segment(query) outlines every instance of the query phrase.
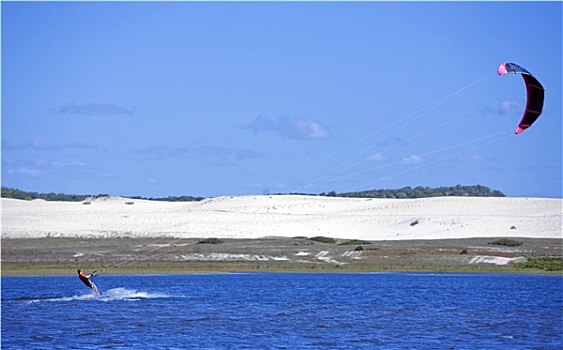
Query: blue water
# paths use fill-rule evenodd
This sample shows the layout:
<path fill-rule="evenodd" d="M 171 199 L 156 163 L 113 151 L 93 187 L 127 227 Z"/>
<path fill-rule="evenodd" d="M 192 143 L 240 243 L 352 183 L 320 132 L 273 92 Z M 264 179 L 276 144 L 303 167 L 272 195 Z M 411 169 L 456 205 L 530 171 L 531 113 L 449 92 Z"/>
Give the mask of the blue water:
<path fill-rule="evenodd" d="M 265 274 L 172 275 L 142 276 L 99 276 L 94 279 L 103 295 L 98 298 L 73 275 L 64 277 L 2 277 L 2 296 L 1 333 L 2 349 L 563 349 L 563 277 L 526 275 L 389 273 L 377 274 Z"/>

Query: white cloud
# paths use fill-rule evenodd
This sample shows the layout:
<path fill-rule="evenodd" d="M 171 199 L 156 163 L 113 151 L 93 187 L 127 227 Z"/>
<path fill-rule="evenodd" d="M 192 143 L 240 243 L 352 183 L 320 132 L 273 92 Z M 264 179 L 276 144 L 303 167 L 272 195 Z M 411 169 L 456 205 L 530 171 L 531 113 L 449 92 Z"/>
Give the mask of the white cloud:
<path fill-rule="evenodd" d="M 150 177 L 146 179 L 145 182 L 146 183 L 150 185 L 158 185 L 160 182 L 156 179 L 152 177 Z"/>
<path fill-rule="evenodd" d="M 29 141 L 2 140 L 2 148 L 6 150 L 23 150 L 46 151 L 59 151 L 65 149 L 97 150 L 99 149 L 99 145 L 84 142 L 80 141 L 72 141 L 64 144 L 60 144 L 57 142 L 39 139 L 33 139 Z"/>
<path fill-rule="evenodd" d="M 257 152 L 249 149 L 239 150 L 233 148 L 213 145 L 202 145 L 194 149 L 194 152 L 204 160 L 208 164 L 218 166 L 232 166 L 249 159 L 258 159 L 264 157 L 264 153 Z"/>
<path fill-rule="evenodd" d="M 520 103 L 513 101 L 507 100 L 503 100 L 500 104 L 498 110 L 498 114 L 502 115 L 507 114 L 512 114 L 521 113 L 524 109 Z"/>
<path fill-rule="evenodd" d="M 25 150 L 48 151 L 57 151 L 61 149 L 60 145 L 55 142 L 51 142 L 39 139 L 34 139 L 30 141 L 20 141 L 6 140 L 2 140 L 2 148 L 8 150 Z"/>
<path fill-rule="evenodd" d="M 66 168 L 73 167 L 71 168 L 78 167 L 83 167 L 87 166 L 84 162 L 78 161 L 65 162 L 59 161 L 53 161 L 52 164 L 53 167 L 58 168 Z"/>
<path fill-rule="evenodd" d="M 64 105 L 57 108 L 53 108 L 51 111 L 55 113 L 64 114 L 94 115 L 99 116 L 129 115 L 135 115 L 135 108 L 131 109 L 128 109 L 124 107 L 112 104 L 98 103 L 89 103 L 83 104 L 69 103 Z"/>
<path fill-rule="evenodd" d="M 261 116 L 241 128 L 253 130 L 256 133 L 263 131 L 271 131 L 279 133 L 284 138 L 302 140 L 316 140 L 329 139 L 334 137 L 335 133 L 333 129 L 314 119 L 297 119 L 285 116 L 274 119 L 263 116 Z"/>
<path fill-rule="evenodd" d="M 386 156 L 384 154 L 380 153 L 376 153 L 366 159 L 373 161 L 382 161 L 386 159 Z"/>
<path fill-rule="evenodd" d="M 401 162 L 405 164 L 418 164 L 422 163 L 423 159 L 421 156 L 416 155 L 412 155 L 408 157 L 402 159 Z"/>
<path fill-rule="evenodd" d="M 142 149 L 138 149 L 134 151 L 135 155 L 142 159 L 163 159 L 171 157 L 178 157 L 187 156 L 191 153 L 191 149 L 188 147 L 171 147 L 169 146 L 160 145 L 154 146 L 146 147 Z"/>
<path fill-rule="evenodd" d="M 17 172 L 19 174 L 24 176 L 37 177 L 41 175 L 41 171 L 39 170 L 26 167 L 21 167 L 23 168 L 19 168 Z"/>
<path fill-rule="evenodd" d="M 96 171 L 95 167 L 80 159 L 72 159 L 73 157 L 67 157 L 63 159 L 55 159 L 35 158 L 31 159 L 25 158 L 18 158 L 17 160 L 7 159 L 3 159 L 3 175 L 12 178 L 29 178 L 47 176 L 45 177 L 58 176 L 62 176 L 65 178 L 78 178 L 91 177 L 95 175 Z"/>

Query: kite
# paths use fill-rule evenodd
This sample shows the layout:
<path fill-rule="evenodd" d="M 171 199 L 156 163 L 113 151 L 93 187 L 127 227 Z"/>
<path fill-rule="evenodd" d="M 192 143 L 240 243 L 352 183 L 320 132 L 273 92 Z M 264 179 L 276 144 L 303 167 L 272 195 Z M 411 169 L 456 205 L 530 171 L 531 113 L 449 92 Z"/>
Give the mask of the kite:
<path fill-rule="evenodd" d="M 542 112 L 544 101 L 544 89 L 540 82 L 526 69 L 514 63 L 502 63 L 497 70 L 498 74 L 500 75 L 508 73 L 521 74 L 526 85 L 527 95 L 527 100 L 524 114 L 515 132 L 517 134 L 519 134 L 531 126 L 538 118 Z"/>

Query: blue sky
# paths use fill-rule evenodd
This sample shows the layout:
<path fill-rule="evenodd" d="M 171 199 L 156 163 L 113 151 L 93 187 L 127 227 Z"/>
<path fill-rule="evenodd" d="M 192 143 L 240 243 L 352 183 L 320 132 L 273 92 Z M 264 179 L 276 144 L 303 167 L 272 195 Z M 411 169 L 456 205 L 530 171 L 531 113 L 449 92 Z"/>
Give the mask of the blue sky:
<path fill-rule="evenodd" d="M 314 193 L 425 186 L 484 185 L 513 196 L 562 197 L 562 2 L 549 2 L 151 2 L 2 2 L 2 185 L 29 191 L 156 197 L 187 195 L 208 197 L 234 195 L 301 192 Z M 524 80 L 516 74 L 497 76 L 496 67 L 505 61 L 518 63 L 533 73 L 546 89 L 544 111 L 536 123 L 522 134 L 513 135 L 526 103 Z"/>

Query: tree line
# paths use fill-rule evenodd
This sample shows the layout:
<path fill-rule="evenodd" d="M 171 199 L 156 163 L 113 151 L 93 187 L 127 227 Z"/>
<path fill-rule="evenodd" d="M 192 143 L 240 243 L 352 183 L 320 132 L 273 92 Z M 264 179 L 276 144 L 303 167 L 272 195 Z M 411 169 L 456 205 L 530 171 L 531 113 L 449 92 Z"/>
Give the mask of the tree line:
<path fill-rule="evenodd" d="M 432 188 L 419 186 L 414 188 L 408 187 L 397 189 L 383 189 L 341 193 L 339 194 L 335 192 L 323 193 L 319 195 L 338 197 L 367 198 L 386 198 L 399 199 L 436 197 L 455 196 L 482 197 L 506 197 L 503 193 L 497 190 L 492 190 L 488 187 L 480 185 L 465 186 L 457 185 L 456 186 Z"/>
<path fill-rule="evenodd" d="M 384 189 L 339 193 L 333 191 L 326 193 L 315 194 L 297 193 L 290 193 L 295 194 L 334 197 L 367 198 L 388 198 L 399 199 L 454 196 L 487 197 L 506 197 L 503 193 L 497 190 L 492 190 L 488 187 L 480 185 L 467 186 L 457 185 L 458 186 L 433 188 L 427 187 L 406 187 L 399 189 Z M 83 195 L 56 193 L 48 193 L 28 192 L 13 188 L 1 187 L 1 198 L 8 198 L 26 200 L 42 199 L 48 201 L 69 201 L 79 202 L 94 198 L 109 197 L 109 194 Z M 177 202 L 200 201 L 206 198 L 202 197 L 185 196 L 171 196 L 158 198 L 137 196 L 129 198 L 133 199 Z"/>
<path fill-rule="evenodd" d="M 99 194 L 93 195 L 89 194 L 83 195 L 56 193 L 43 193 L 22 191 L 22 190 L 12 188 L 2 187 L 1 190 L 1 198 L 8 198 L 24 200 L 29 200 L 40 199 L 48 201 L 58 201 L 81 202 L 89 199 L 109 197 L 111 195 L 105 194 Z M 183 196 L 171 196 L 159 198 L 148 198 L 139 196 L 129 197 L 133 199 L 177 202 L 198 201 L 204 200 L 204 197 Z"/>

